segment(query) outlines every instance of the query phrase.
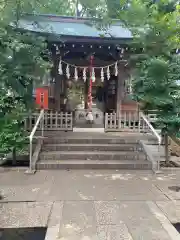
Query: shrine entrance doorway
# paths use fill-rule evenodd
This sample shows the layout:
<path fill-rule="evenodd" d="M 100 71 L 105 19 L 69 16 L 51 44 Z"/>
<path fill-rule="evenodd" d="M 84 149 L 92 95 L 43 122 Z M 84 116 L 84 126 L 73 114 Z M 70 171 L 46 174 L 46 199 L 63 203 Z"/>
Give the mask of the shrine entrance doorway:
<path fill-rule="evenodd" d="M 68 92 L 69 92 L 68 100 L 69 98 L 72 103 L 74 103 L 73 109 L 73 113 L 74 119 L 73 118 L 74 127 L 77 128 L 104 128 L 105 105 L 105 88 L 104 83 L 99 82 L 97 81 L 93 83 L 92 88 L 92 116 L 93 118 L 91 124 L 90 124 L 88 120 L 88 116 L 87 116 L 89 111 L 88 106 L 88 93 L 89 85 L 88 81 L 85 82 L 79 81 L 79 83 L 74 83 L 74 87 L 71 87 Z"/>

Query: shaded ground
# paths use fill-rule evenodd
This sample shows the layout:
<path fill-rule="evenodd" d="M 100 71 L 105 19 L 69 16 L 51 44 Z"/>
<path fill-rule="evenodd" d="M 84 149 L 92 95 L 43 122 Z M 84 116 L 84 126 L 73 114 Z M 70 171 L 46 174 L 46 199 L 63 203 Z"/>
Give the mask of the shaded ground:
<path fill-rule="evenodd" d="M 7 228 L 5 229 L 0 229 L 0 239 L 3 240 L 13 239 L 14 240 L 18 239 L 19 240 L 44 240 L 46 235 L 46 228 Z"/>
<path fill-rule="evenodd" d="M 180 171 L 155 176 L 151 172 L 145 171 L 91 171 L 87 170 L 59 171 L 44 171 L 38 172 L 34 175 L 25 175 L 23 171 L 0 171 L 0 194 L 2 198 L 0 201 L 0 228 L 11 228 L 15 229 L 22 228 L 48 227 L 45 240 L 117 240 L 161 240 L 180 239 L 180 235 L 170 222 L 175 223 L 180 222 L 180 191 L 176 191 L 180 186 Z M 21 238 L 13 238 L 13 240 L 21 240 Z M 5 240 L 0 234 L 0 239 Z"/>

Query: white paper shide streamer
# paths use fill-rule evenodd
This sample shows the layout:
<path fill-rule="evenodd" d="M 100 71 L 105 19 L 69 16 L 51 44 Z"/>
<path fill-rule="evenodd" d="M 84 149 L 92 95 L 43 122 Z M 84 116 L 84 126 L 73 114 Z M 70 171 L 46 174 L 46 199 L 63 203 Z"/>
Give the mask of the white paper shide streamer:
<path fill-rule="evenodd" d="M 130 94 L 132 94 L 132 83 L 130 83 L 129 90 Z"/>
<path fill-rule="evenodd" d="M 78 79 L 78 72 L 77 67 L 75 67 L 74 72 L 74 78 L 76 82 Z"/>
<path fill-rule="evenodd" d="M 104 70 L 105 69 L 101 68 L 101 82 L 104 82 Z"/>
<path fill-rule="evenodd" d="M 108 65 L 107 70 L 107 78 L 109 81 L 110 77 L 110 67 Z"/>
<path fill-rule="evenodd" d="M 63 75 L 62 64 L 62 60 L 60 59 L 58 71 L 60 75 Z"/>
<path fill-rule="evenodd" d="M 85 83 L 87 78 L 86 72 L 86 68 L 84 68 L 83 71 L 83 79 Z"/>
<path fill-rule="evenodd" d="M 115 76 L 118 76 L 118 63 L 116 61 L 115 66 Z"/>
<path fill-rule="evenodd" d="M 92 82 L 95 82 L 96 78 L 95 75 L 95 71 L 93 67 L 92 72 Z"/>
<path fill-rule="evenodd" d="M 87 71 L 88 67 L 84 66 L 79 66 L 68 64 L 68 63 L 64 61 L 60 58 L 58 70 L 58 73 L 61 75 L 63 75 L 63 65 L 67 66 L 66 67 L 66 77 L 69 79 L 71 76 L 70 71 L 71 67 L 74 72 L 73 74 L 74 76 L 74 80 L 77 81 L 78 81 L 79 78 L 78 73 L 79 69 L 82 69 L 83 71 L 83 79 L 85 83 L 87 79 Z M 105 74 L 106 75 L 108 80 L 109 80 L 111 76 L 111 71 L 110 73 L 111 67 L 114 68 L 113 73 L 116 75 L 114 76 L 118 76 L 118 62 L 114 62 L 116 63 L 110 65 L 99 67 L 93 67 L 92 70 L 92 82 L 95 82 L 96 80 L 96 74 L 95 70 L 100 69 L 101 73 L 101 82 L 104 82 L 105 78 Z"/>
<path fill-rule="evenodd" d="M 70 77 L 70 72 L 69 65 L 67 63 L 66 71 L 66 75 L 69 80 Z"/>
<path fill-rule="evenodd" d="M 132 79 L 130 77 L 129 86 L 129 91 L 131 95 L 132 93 Z"/>

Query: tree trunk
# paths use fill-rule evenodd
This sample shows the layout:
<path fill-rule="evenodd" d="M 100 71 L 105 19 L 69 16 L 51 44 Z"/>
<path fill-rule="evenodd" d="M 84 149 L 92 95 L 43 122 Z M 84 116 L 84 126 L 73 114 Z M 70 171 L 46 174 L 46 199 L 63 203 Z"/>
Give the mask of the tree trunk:
<path fill-rule="evenodd" d="M 17 164 L 16 159 L 16 148 L 13 148 L 12 153 L 12 165 L 15 166 L 16 166 L 16 162 Z"/>
<path fill-rule="evenodd" d="M 164 135 L 164 139 L 165 149 L 165 161 L 166 165 L 168 165 L 170 160 L 169 157 L 169 151 L 168 144 L 169 146 L 168 140 L 168 136 L 167 131 Z"/>

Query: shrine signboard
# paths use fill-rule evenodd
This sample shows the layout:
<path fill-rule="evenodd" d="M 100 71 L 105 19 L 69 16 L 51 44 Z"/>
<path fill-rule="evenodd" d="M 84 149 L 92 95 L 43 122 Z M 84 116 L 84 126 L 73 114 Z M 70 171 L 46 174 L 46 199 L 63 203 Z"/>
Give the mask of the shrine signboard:
<path fill-rule="evenodd" d="M 36 103 L 39 108 L 44 109 L 48 109 L 48 89 L 46 88 L 37 88 L 36 91 Z"/>

